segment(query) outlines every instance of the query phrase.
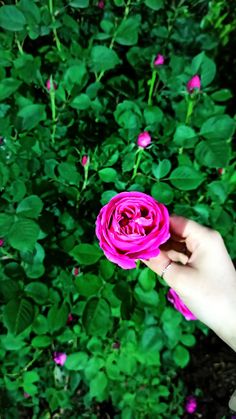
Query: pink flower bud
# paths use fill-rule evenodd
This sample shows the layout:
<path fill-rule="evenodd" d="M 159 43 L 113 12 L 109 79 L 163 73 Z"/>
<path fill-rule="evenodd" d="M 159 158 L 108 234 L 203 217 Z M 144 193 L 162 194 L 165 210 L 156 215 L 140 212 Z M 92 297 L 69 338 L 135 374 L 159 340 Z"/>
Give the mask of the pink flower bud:
<path fill-rule="evenodd" d="M 73 321 L 73 317 L 71 313 L 68 315 L 67 322 L 67 324 L 69 324 Z"/>
<path fill-rule="evenodd" d="M 83 155 L 81 161 L 82 166 L 84 167 L 89 164 L 89 156 L 87 155 Z"/>
<path fill-rule="evenodd" d="M 73 274 L 74 276 L 78 276 L 78 275 L 80 271 L 78 267 L 74 267 L 73 270 Z"/>
<path fill-rule="evenodd" d="M 191 414 L 195 412 L 197 408 L 197 402 L 195 397 L 193 396 L 188 396 L 187 399 L 185 407 L 186 412 Z"/>
<path fill-rule="evenodd" d="M 137 142 L 137 145 L 142 148 L 146 148 L 147 146 L 151 144 L 151 138 L 150 134 L 147 131 L 143 131 L 145 132 L 139 134 Z"/>
<path fill-rule="evenodd" d="M 158 54 L 155 59 L 154 61 L 154 65 L 157 66 L 163 65 L 165 60 L 164 56 L 160 54 Z"/>
<path fill-rule="evenodd" d="M 51 89 L 51 83 L 49 78 L 46 83 L 46 87 L 49 92 Z M 54 81 L 53 84 L 54 90 L 58 89 L 57 88 L 57 85 Z"/>
<path fill-rule="evenodd" d="M 24 398 L 29 398 L 30 396 L 31 395 L 26 392 L 24 392 Z"/>
<path fill-rule="evenodd" d="M 201 87 L 201 81 L 199 76 L 197 75 L 193 76 L 188 82 L 187 85 L 187 89 L 189 93 L 192 93 L 194 89 L 200 89 Z"/>
<path fill-rule="evenodd" d="M 104 0 L 103 2 L 102 0 L 98 2 L 98 6 L 100 9 L 104 9 L 105 5 Z"/>
<path fill-rule="evenodd" d="M 59 365 L 63 366 L 66 361 L 67 357 L 68 356 L 64 353 L 56 352 L 54 352 L 53 357 L 54 362 L 58 365 Z"/>
<path fill-rule="evenodd" d="M 0 241 L 0 247 L 3 247 L 4 243 L 4 239 L 1 238 Z"/>
<path fill-rule="evenodd" d="M 120 347 L 120 342 L 117 341 L 113 343 L 112 346 L 113 349 L 119 349 Z"/>
<path fill-rule="evenodd" d="M 221 175 L 225 173 L 225 169 L 223 168 L 219 168 L 218 171 L 219 174 Z"/>

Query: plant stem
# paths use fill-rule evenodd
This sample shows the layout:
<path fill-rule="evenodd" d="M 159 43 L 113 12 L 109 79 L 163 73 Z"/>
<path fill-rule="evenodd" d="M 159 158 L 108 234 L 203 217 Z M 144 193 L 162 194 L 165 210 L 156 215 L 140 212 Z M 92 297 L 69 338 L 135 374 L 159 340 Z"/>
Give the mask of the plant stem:
<path fill-rule="evenodd" d="M 157 75 L 157 74 L 156 70 L 153 70 L 152 75 L 152 77 L 150 81 L 149 95 L 148 98 L 148 105 L 151 106 L 152 104 L 152 97 L 155 83 Z"/>
<path fill-rule="evenodd" d="M 137 173 L 138 168 L 140 163 L 142 154 L 144 150 L 142 147 L 139 147 L 137 151 L 137 157 L 134 167 L 133 174 L 131 180 L 134 179 Z"/>
<path fill-rule="evenodd" d="M 193 112 L 195 102 L 193 98 L 190 96 L 188 99 L 188 105 L 186 117 L 185 122 L 186 126 L 188 124 L 191 116 Z"/>
<path fill-rule="evenodd" d="M 53 28 L 53 32 L 55 39 L 57 48 L 60 53 L 61 51 L 61 45 L 60 41 L 58 37 L 56 28 Z M 53 10 L 53 0 L 49 0 L 49 8 L 52 19 L 52 21 L 53 25 L 54 25 L 56 21 Z"/>
<path fill-rule="evenodd" d="M 88 173 L 89 165 L 85 165 L 84 168 L 84 180 L 82 188 L 81 192 L 82 191 L 86 188 L 88 180 Z"/>
<path fill-rule="evenodd" d="M 55 98 L 55 94 L 54 83 L 51 75 L 50 78 L 50 89 L 49 91 L 51 104 L 52 120 L 53 125 L 52 129 L 52 133 L 51 137 L 52 139 L 52 143 L 55 143 L 56 124 L 56 111 Z"/>

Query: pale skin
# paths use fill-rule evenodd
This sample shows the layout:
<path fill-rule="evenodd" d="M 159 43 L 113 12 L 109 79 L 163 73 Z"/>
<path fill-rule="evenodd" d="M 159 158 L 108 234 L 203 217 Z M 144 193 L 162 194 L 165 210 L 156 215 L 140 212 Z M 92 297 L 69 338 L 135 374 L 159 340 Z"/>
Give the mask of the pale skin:
<path fill-rule="evenodd" d="M 233 349 L 236 351 L 236 273 L 234 267 L 221 236 L 217 231 L 208 228 L 186 218 L 173 215 L 170 219 L 170 229 L 171 237 L 167 243 L 161 246 L 161 252 L 157 257 L 141 261 L 155 272 L 160 275 L 171 260 L 171 265 L 166 271 L 163 278 L 171 288 L 173 288 L 182 300 L 195 316 L 209 327 L 223 340 Z"/>

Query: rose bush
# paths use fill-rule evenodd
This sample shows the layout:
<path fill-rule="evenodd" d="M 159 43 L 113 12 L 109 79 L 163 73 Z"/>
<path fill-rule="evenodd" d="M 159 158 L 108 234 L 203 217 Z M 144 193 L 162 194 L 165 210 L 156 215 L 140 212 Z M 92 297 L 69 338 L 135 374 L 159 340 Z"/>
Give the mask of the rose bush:
<path fill-rule="evenodd" d="M 157 202 L 154 198 L 143 193 L 142 192 L 123 192 L 118 194 L 109 201 L 101 210 L 96 221 L 96 234 L 99 240 L 100 246 L 109 260 L 118 264 L 121 268 L 128 269 L 136 268 L 135 260 L 139 259 L 148 259 L 156 256 L 160 253 L 159 246 L 167 241 L 170 237 L 169 228 L 169 216 L 167 208 L 162 204 Z"/>

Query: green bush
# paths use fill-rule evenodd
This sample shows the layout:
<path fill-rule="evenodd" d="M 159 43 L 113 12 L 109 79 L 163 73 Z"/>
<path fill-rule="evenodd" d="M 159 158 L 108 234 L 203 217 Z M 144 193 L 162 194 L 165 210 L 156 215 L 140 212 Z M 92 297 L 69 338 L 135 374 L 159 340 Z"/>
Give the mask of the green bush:
<path fill-rule="evenodd" d="M 0 235 L 1 279 L 0 283 L 1 313 L 1 342 L 0 413 L 3 418 L 37 417 L 84 418 L 110 417 L 123 418 L 181 418 L 186 389 L 177 372 L 189 363 L 196 327 L 207 333 L 207 329 L 199 322 L 188 322 L 166 301 L 167 286 L 143 265 L 129 271 L 123 270 L 107 260 L 100 249 L 95 234 L 95 220 L 101 208 L 116 194 L 124 190 L 145 192 L 166 205 L 170 211 L 193 219 L 218 230 L 223 236 L 232 258 L 236 256 L 233 198 L 236 183 L 234 154 L 232 148 L 235 120 L 227 112 L 227 104 L 232 95 L 226 84 L 218 76 L 214 60 L 219 42 L 227 43 L 231 25 L 224 34 L 222 25 L 214 33 L 208 23 L 220 18 L 224 11 L 221 2 L 169 2 L 164 0 L 112 1 L 99 2 L 86 0 L 54 1 L 19 0 L 16 5 L 10 3 L 0 7 L 0 115 Z M 147 130 L 152 138 L 151 145 L 140 154 L 137 145 L 137 136 Z M 197 73 L 201 79 L 201 88 L 189 93 L 186 84 Z M 154 59 L 159 53 L 165 57 L 164 64 L 154 66 Z M 80 161 L 85 155 L 90 157 L 84 167 Z"/>

